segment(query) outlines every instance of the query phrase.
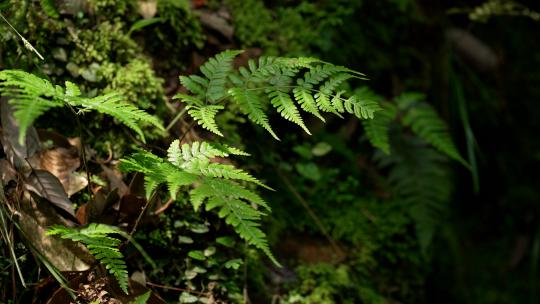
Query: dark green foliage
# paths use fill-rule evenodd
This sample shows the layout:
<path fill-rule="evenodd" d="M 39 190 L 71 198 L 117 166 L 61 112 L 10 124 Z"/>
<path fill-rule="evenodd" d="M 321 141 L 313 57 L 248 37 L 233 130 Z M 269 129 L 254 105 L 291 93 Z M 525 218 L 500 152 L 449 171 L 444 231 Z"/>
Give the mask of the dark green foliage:
<path fill-rule="evenodd" d="M 128 268 L 144 272 L 148 282 L 189 290 L 184 292 L 157 288 L 153 291 L 168 302 L 286 303 L 537 303 L 539 241 L 538 180 L 540 143 L 537 139 L 540 117 L 536 101 L 540 97 L 539 56 L 530 51 L 538 49 L 538 5 L 508 0 L 453 1 L 385 0 L 381 1 L 235 0 L 84 1 L 0 0 L 0 11 L 22 36 L 0 19 L 0 71 L 28 71 L 21 86 L 2 86 L 3 95 L 19 95 L 11 99 L 23 131 L 31 125 L 84 141 L 88 157 L 75 174 L 98 176 L 101 164 L 112 167 L 132 148 L 152 149 L 155 155 L 141 152 L 126 160 L 142 165 L 134 171 L 144 171 L 150 203 L 135 234 L 159 260 L 155 270 L 125 249 Z M 39 290 L 49 290 L 51 277 L 38 262 L 39 252 L 24 248 L 21 235 L 8 222 L 16 223 L 22 185 L 18 174 L 12 180 L 0 148 L 1 185 L 9 195 L 7 224 L 0 239 L 0 302 L 47 302 Z M 177 145 L 164 157 L 169 134 L 125 116 L 145 108 L 162 123 L 178 117 L 167 130 L 173 137 L 198 146 L 184 149 Z M 321 225 L 345 253 L 344 260 L 333 261 L 318 253 L 319 263 L 298 256 L 314 239 L 317 249 L 331 249 Z M 285 268 L 275 269 L 258 249 L 239 237 L 239 233 L 256 240 L 259 235 L 239 230 L 246 227 L 266 232 L 265 242 Z M 264 217 L 267 208 L 253 203 L 257 182 L 248 172 L 255 172 L 278 191 L 264 191 L 264 200 L 272 203 L 273 217 Z M 234 163 L 214 153 L 232 148 L 216 145 L 204 146 L 216 138 L 253 154 Z M 122 117 L 147 139 L 146 145 L 115 124 Z M 143 202 L 138 183 L 140 174 L 130 174 L 121 178 Z M 102 176 L 88 188 L 107 193 L 114 184 Z M 71 197 L 77 208 L 100 194 L 82 192 Z M 369 82 L 350 70 L 335 70 L 340 64 L 367 73 Z M 132 219 L 123 217 L 123 204 L 117 224 L 130 227 Z M 194 75 L 204 58 L 219 53 L 202 67 L 200 76 Z M 294 253 L 288 252 L 281 244 L 292 239 Z M 481 58 L 492 58 L 491 66 L 483 71 Z M 211 26 L 219 21 L 233 36 Z M 175 94 L 184 102 L 179 106 L 167 98 Z M 72 110 L 81 114 L 93 108 L 98 114 L 74 116 Z M 230 218 L 233 210 L 242 214 L 242 222 Z M 246 53 L 221 50 L 250 47 Z M 472 188 L 469 163 L 478 187 Z M 290 121 L 308 133 L 293 131 Z M 248 121 L 263 128 L 246 128 Z M 319 218 L 321 226 L 314 221 L 311 211 Z M 312 209 L 303 208 L 298 196 Z M 164 205 L 171 196 L 177 203 Z M 18 271 L 29 288 L 23 288 Z M 180 73 L 183 88 L 175 80 Z M 214 198 L 227 195 L 228 202 Z M 458 29 L 459 37 L 449 34 Z"/>
<path fill-rule="evenodd" d="M 235 29 L 235 36 L 243 47 L 262 47 L 267 55 L 276 55 L 285 53 L 292 55 L 304 55 L 310 53 L 309 48 L 321 48 L 325 49 L 331 47 L 330 37 L 329 36 L 331 29 L 343 24 L 341 19 L 353 13 L 349 6 L 357 6 L 360 2 L 354 4 L 340 0 L 324 2 L 302 1 L 296 2 L 276 1 L 271 3 L 260 0 L 226 0 L 225 4 L 230 8 Z"/>

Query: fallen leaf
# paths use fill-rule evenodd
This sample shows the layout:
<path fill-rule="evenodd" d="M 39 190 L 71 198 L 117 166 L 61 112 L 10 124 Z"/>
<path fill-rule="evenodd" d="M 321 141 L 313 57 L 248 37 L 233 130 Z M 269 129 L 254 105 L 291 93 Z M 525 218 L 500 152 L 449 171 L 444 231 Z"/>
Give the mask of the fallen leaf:
<path fill-rule="evenodd" d="M 3 148 L 8 160 L 15 168 L 24 173 L 29 173 L 31 170 L 30 166 L 27 161 L 27 159 L 34 155 L 40 149 L 40 141 L 36 129 L 33 127 L 28 127 L 26 135 L 25 142 L 22 146 L 19 142 L 19 126 L 13 114 L 13 107 L 8 102 L 8 98 L 0 98 L 0 112 L 2 129 L 2 133 L 0 138 Z"/>
<path fill-rule="evenodd" d="M 67 194 L 68 197 L 87 187 L 88 181 L 84 175 L 74 172 L 80 166 L 80 162 L 77 150 L 73 145 L 68 149 L 61 147 L 56 148 L 43 151 L 40 154 L 40 169 L 44 169 L 48 171 L 58 178 Z"/>
<path fill-rule="evenodd" d="M 129 193 L 129 189 L 127 185 L 123 182 L 122 178 L 122 174 L 117 170 L 116 169 L 112 169 L 104 165 L 101 165 L 101 167 L 105 176 L 105 177 L 109 182 L 111 192 L 115 189 L 117 189 L 119 197 L 120 196 L 121 197 L 128 193 Z"/>
<path fill-rule="evenodd" d="M 59 180 L 54 175 L 47 171 L 41 170 L 34 170 L 25 180 L 25 186 L 26 190 L 31 191 L 40 196 L 46 199 L 55 206 L 65 211 L 75 218 L 73 206 Z"/>
<path fill-rule="evenodd" d="M 83 245 L 67 240 L 65 240 L 58 237 L 45 235 L 46 229 L 52 225 L 58 224 L 68 226 L 73 226 L 73 223 L 60 216 L 50 204 L 39 203 L 25 191 L 19 213 L 19 222 L 23 231 L 33 245 L 60 271 L 81 271 L 86 270 L 96 261 L 89 253 Z"/>
<path fill-rule="evenodd" d="M 1 160 L 0 161 L 0 181 L 2 181 L 3 185 L 7 185 L 10 181 L 15 180 L 16 180 L 16 175 L 17 173 L 10 163 L 7 160 L 3 159 Z"/>
<path fill-rule="evenodd" d="M 209 28 L 218 32 L 224 37 L 230 41 L 232 40 L 234 34 L 234 30 L 232 26 L 226 18 L 211 11 L 207 10 L 202 10 L 198 10 L 200 18 L 201 24 Z"/>

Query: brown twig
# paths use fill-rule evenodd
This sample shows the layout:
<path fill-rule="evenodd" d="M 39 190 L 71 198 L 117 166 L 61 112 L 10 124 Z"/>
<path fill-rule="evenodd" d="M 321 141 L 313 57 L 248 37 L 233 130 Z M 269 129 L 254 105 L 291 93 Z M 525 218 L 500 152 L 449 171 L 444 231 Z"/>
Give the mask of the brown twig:
<path fill-rule="evenodd" d="M 174 201 L 172 198 L 169 198 L 165 204 L 154 212 L 154 215 L 158 215 L 162 213 L 171 206 Z"/>
<path fill-rule="evenodd" d="M 150 282 L 146 282 L 146 285 L 163 289 L 167 289 L 175 291 L 184 292 L 186 292 L 203 296 L 208 296 L 209 294 L 208 292 L 204 293 L 204 292 L 195 291 L 195 290 L 181 288 L 163 285 L 157 284 Z"/>

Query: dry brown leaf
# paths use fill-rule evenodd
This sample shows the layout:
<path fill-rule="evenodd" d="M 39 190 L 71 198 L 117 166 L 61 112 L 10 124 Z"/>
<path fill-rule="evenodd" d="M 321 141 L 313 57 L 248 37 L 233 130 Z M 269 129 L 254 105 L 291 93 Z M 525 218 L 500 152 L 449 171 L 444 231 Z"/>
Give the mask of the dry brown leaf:
<path fill-rule="evenodd" d="M 10 181 L 15 180 L 16 180 L 16 175 L 17 173 L 10 163 L 7 160 L 3 159 L 1 160 L 0 161 L 0 181 L 2 181 L 4 185 L 7 185 Z"/>
<path fill-rule="evenodd" d="M 129 189 L 122 179 L 122 174 L 115 168 L 109 168 L 108 166 L 102 165 L 101 166 L 102 170 L 105 177 L 109 182 L 110 191 L 112 192 L 116 188 L 120 197 L 121 197 L 128 193 L 129 193 Z"/>
<path fill-rule="evenodd" d="M 231 42 L 234 34 L 234 29 L 227 19 L 225 14 L 220 14 L 207 10 L 202 9 L 198 10 L 200 18 L 201 23 L 205 26 L 219 33 Z"/>
<path fill-rule="evenodd" d="M 67 194 L 70 196 L 85 188 L 88 183 L 87 179 L 85 176 L 75 172 L 75 171 L 80 165 L 79 157 L 76 148 L 72 146 L 68 149 L 61 147 L 56 148 L 43 151 L 40 154 L 40 169 L 44 169 L 48 171 L 58 178 Z"/>
<path fill-rule="evenodd" d="M 69 199 L 59 180 L 53 175 L 50 172 L 42 170 L 34 170 L 25 180 L 24 185 L 27 190 L 33 192 L 39 196 L 45 198 L 54 205 L 59 208 L 74 216 L 74 211 L 72 203 Z"/>
<path fill-rule="evenodd" d="M 29 173 L 31 169 L 27 161 L 26 160 L 35 154 L 40 148 L 39 138 L 36 129 L 33 127 L 28 127 L 24 144 L 19 144 L 19 126 L 13 115 L 13 107 L 8 102 L 8 98 L 0 98 L 0 108 L 2 131 L 0 138 L 3 148 L 9 162 L 16 168 L 23 173 Z"/>

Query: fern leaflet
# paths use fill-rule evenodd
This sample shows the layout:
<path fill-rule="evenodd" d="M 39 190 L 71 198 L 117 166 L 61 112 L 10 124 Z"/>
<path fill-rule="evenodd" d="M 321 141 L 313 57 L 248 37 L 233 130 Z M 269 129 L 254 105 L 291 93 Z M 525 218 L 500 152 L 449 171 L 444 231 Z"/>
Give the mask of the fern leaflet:
<path fill-rule="evenodd" d="M 364 120 L 363 125 L 365 129 L 366 134 L 370 142 L 373 146 L 382 150 L 385 154 L 390 154 L 390 150 L 389 131 L 390 125 L 395 118 L 397 114 L 397 110 L 394 104 L 386 103 L 381 106 L 385 109 L 381 113 L 370 120 Z"/>
<path fill-rule="evenodd" d="M 441 119 L 433 108 L 429 104 L 422 102 L 424 98 L 423 94 L 412 93 L 400 95 L 396 100 L 399 107 L 407 110 L 403 117 L 403 124 L 410 127 L 414 133 L 443 153 L 463 164 L 464 166 L 469 167 L 469 165 L 462 157 L 458 151 L 452 139 L 445 122 Z"/>
<path fill-rule="evenodd" d="M 48 235 L 60 235 L 61 238 L 83 243 L 94 257 L 101 262 L 117 280 L 122 290 L 127 294 L 128 292 L 128 276 L 127 267 L 125 263 L 123 254 L 119 251 L 118 247 L 122 242 L 118 239 L 108 235 L 123 234 L 118 228 L 102 224 L 96 224 L 92 223 L 86 227 L 78 229 L 55 225 L 50 228 L 47 232 Z"/>

